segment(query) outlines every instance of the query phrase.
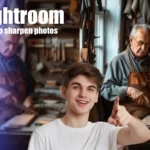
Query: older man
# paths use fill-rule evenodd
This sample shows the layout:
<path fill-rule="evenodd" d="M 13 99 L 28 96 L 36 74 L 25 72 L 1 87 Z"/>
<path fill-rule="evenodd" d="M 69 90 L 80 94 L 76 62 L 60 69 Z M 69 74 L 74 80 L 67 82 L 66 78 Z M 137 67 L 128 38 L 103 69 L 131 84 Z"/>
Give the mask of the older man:
<path fill-rule="evenodd" d="M 34 81 L 28 71 L 24 63 L 18 55 L 17 57 L 17 48 L 19 44 L 20 35 L 14 34 L 1 34 L 0 37 L 0 124 L 2 123 L 12 116 L 14 116 L 17 112 L 17 110 L 12 107 L 14 104 L 18 103 L 22 104 L 24 103 L 27 107 L 31 104 L 28 96 L 32 90 L 33 89 Z"/>
<path fill-rule="evenodd" d="M 101 89 L 101 94 L 105 99 L 110 101 L 114 101 L 117 96 L 119 96 L 121 100 L 120 103 L 124 105 L 130 113 L 136 117 L 143 117 L 150 113 L 150 107 L 149 103 L 150 99 L 150 66 L 150 56 L 148 55 L 148 51 L 150 44 L 150 30 L 148 25 L 142 24 L 136 24 L 133 28 L 130 35 L 129 40 L 130 42 L 126 50 L 117 55 L 110 63 L 108 66 L 104 82 Z"/>

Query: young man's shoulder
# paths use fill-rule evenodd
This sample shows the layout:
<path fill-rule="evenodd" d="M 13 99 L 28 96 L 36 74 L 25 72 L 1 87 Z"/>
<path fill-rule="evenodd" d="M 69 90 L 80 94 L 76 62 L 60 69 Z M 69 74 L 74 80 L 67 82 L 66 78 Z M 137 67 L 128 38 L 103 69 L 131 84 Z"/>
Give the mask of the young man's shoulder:
<path fill-rule="evenodd" d="M 91 124 L 94 124 L 94 127 L 98 126 L 96 127 L 107 128 L 117 128 L 115 126 L 109 123 L 101 121 L 93 123 Z"/>
<path fill-rule="evenodd" d="M 58 119 L 57 119 L 55 120 L 54 120 L 48 123 L 36 128 L 34 131 L 35 132 L 39 134 L 47 134 L 49 130 L 50 131 L 55 131 L 53 130 L 57 127 L 58 121 Z"/>

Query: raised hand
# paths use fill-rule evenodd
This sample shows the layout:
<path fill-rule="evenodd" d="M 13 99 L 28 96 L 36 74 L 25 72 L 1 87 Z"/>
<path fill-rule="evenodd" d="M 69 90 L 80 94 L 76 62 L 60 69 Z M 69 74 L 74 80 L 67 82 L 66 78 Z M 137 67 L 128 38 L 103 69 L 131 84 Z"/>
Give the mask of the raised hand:
<path fill-rule="evenodd" d="M 117 97 L 114 102 L 114 103 L 111 115 L 110 116 L 108 119 L 108 123 L 113 124 L 117 126 L 123 126 L 127 125 L 130 121 L 132 116 L 129 114 L 124 106 L 120 106 L 119 103 L 119 97 Z"/>

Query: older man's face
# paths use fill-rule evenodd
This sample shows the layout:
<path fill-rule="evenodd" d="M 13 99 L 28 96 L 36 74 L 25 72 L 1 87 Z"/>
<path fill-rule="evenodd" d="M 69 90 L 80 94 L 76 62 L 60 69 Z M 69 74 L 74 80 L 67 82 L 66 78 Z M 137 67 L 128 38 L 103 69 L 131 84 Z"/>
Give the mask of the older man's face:
<path fill-rule="evenodd" d="M 1 55 L 3 55 L 5 57 L 9 57 L 13 56 L 16 52 L 18 45 L 19 39 L 19 35 L 14 35 L 16 34 L 12 35 L 14 34 L 5 34 L 1 37 L 0 38 L 0 51 Z"/>
<path fill-rule="evenodd" d="M 139 59 L 146 55 L 148 53 L 148 49 L 150 45 L 150 36 L 148 31 L 142 29 L 138 29 L 134 36 L 132 37 L 131 35 L 130 39 L 130 43 L 131 49 L 133 53 L 135 56 L 136 57 Z"/>

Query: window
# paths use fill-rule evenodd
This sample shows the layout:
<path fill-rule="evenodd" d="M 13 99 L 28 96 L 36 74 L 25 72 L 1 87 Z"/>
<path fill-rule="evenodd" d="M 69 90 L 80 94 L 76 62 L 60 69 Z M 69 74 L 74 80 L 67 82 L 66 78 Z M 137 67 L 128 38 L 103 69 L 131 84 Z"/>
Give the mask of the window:
<path fill-rule="evenodd" d="M 96 38 L 94 41 L 95 50 L 96 54 L 96 61 L 95 66 L 99 69 L 102 74 L 104 74 L 104 11 L 99 12 L 98 8 L 96 6 L 95 15 L 95 36 L 100 38 Z"/>
<path fill-rule="evenodd" d="M 101 13 L 98 9 L 97 3 L 96 1 L 95 18 L 95 36 L 100 38 L 96 38 L 94 41 L 95 50 L 96 54 L 96 61 L 95 66 L 99 69 L 102 74 L 104 74 L 104 28 L 105 30 L 104 25 L 105 27 L 104 15 L 105 11 L 101 11 Z M 102 0 L 102 2 L 103 10 L 106 6 L 106 0 Z"/>

